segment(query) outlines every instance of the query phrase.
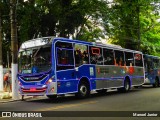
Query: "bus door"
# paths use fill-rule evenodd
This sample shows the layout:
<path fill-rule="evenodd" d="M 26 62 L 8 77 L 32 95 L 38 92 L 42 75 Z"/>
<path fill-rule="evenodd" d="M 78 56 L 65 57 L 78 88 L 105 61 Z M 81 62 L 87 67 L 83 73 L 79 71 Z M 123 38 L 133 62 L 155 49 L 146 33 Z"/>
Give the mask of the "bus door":
<path fill-rule="evenodd" d="M 72 43 L 60 42 L 56 42 L 55 46 L 56 50 L 56 66 L 57 82 L 57 93 L 60 94 L 76 91 L 77 90 L 77 86 L 78 80 L 76 78 L 76 72 L 74 68 L 75 67 L 74 62 L 74 51 L 72 45 Z"/>

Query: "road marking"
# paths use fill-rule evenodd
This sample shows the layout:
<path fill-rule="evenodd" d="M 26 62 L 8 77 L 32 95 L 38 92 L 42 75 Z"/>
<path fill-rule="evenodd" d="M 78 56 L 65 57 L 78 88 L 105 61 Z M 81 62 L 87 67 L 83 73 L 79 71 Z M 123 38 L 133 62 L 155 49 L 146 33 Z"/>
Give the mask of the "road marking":
<path fill-rule="evenodd" d="M 67 108 L 79 106 L 89 104 L 93 104 L 99 101 L 90 101 L 88 102 L 83 102 L 75 104 L 63 105 L 54 107 L 46 108 L 39 109 L 36 111 L 44 111 L 55 110 Z"/>

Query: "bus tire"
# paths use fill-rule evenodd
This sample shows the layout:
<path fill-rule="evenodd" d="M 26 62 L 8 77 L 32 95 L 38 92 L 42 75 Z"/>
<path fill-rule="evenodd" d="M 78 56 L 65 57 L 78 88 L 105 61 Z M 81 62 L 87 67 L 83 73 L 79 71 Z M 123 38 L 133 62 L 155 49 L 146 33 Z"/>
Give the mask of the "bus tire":
<path fill-rule="evenodd" d="M 120 88 L 118 88 L 118 91 L 121 92 L 128 92 L 130 89 L 130 83 L 129 79 L 126 79 L 124 82 L 124 87 Z"/>
<path fill-rule="evenodd" d="M 48 95 L 46 96 L 50 99 L 56 99 L 57 97 L 57 95 Z"/>
<path fill-rule="evenodd" d="M 124 92 L 128 92 L 130 89 L 130 83 L 128 79 L 126 79 L 124 83 L 124 87 L 123 90 Z"/>
<path fill-rule="evenodd" d="M 156 76 L 155 83 L 154 82 L 153 87 L 159 87 L 159 81 L 157 77 Z"/>
<path fill-rule="evenodd" d="M 90 94 L 89 84 L 85 81 L 81 81 L 79 84 L 78 89 L 78 93 L 76 93 L 76 97 L 81 98 L 85 98 L 89 96 Z"/>

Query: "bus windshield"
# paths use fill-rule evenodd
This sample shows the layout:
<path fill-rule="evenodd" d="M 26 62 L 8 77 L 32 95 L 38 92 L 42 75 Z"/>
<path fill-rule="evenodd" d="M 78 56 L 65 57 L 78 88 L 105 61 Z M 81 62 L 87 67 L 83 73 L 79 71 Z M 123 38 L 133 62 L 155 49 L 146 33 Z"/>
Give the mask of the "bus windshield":
<path fill-rule="evenodd" d="M 28 49 L 22 50 L 24 51 L 19 52 L 18 59 L 19 67 L 18 65 L 19 69 L 19 73 L 23 73 L 27 74 L 34 73 L 38 73 L 48 71 L 50 68 L 51 70 L 51 46 L 49 47 L 43 47 Z"/>

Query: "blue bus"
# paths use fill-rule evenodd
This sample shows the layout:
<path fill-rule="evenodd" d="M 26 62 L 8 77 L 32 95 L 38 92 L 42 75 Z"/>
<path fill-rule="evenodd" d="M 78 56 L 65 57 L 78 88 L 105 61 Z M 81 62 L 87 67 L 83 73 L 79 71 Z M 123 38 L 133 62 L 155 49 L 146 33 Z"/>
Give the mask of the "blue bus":
<path fill-rule="evenodd" d="M 152 87 L 159 87 L 160 81 L 160 57 L 150 55 L 144 54 L 143 57 L 144 55 L 144 60 L 145 74 L 145 78 L 144 85 L 149 84 L 154 86 Z"/>
<path fill-rule="evenodd" d="M 30 40 L 23 43 L 22 44 L 19 50 L 18 59 L 18 64 L 19 70 L 18 74 L 19 86 L 19 90 L 22 96 L 26 95 L 30 96 L 39 95 L 45 95 L 49 98 L 56 98 L 57 96 L 64 95 L 70 93 L 74 94 L 80 98 L 84 98 L 90 95 L 90 91 L 96 91 L 100 93 L 104 93 L 109 89 L 117 89 L 121 91 L 128 91 L 134 86 L 141 86 L 144 82 L 144 69 L 143 56 L 141 52 L 122 48 L 122 47 L 114 45 L 109 45 L 100 43 L 80 41 L 81 40 L 73 40 L 65 38 L 44 37 Z"/>

